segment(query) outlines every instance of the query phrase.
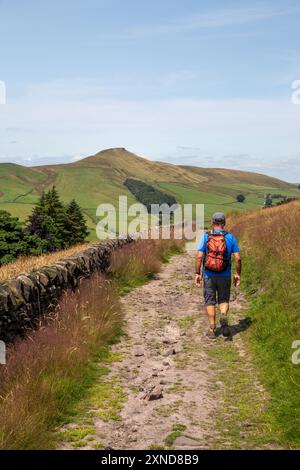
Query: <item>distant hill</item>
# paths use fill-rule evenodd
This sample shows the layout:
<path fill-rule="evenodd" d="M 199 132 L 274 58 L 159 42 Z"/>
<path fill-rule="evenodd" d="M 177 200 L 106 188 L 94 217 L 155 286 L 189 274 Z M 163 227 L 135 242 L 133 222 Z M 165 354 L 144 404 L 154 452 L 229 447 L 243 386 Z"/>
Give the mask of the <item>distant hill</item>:
<path fill-rule="evenodd" d="M 213 211 L 221 210 L 226 212 L 237 209 L 242 210 L 255 208 L 262 205 L 264 193 L 278 193 L 288 196 L 300 196 L 300 191 L 293 185 L 278 179 L 255 173 L 224 169 L 212 169 L 187 166 L 182 166 L 161 162 L 155 162 L 138 156 L 121 147 L 102 151 L 94 155 L 70 164 L 49 165 L 29 168 L 14 164 L 0 164 L 0 208 L 5 210 L 25 220 L 43 190 L 50 188 L 54 183 L 65 203 L 74 197 L 84 209 L 91 230 L 97 221 L 95 214 L 98 205 L 104 202 L 118 205 L 118 198 L 119 194 L 128 196 L 129 203 L 136 202 L 135 198 L 124 185 L 127 178 L 133 178 L 150 183 L 154 186 L 174 196 L 179 203 L 204 203 L 206 208 L 206 219 L 209 219 Z M 246 197 L 246 202 L 242 204 L 236 202 L 236 196 L 242 192 Z"/>

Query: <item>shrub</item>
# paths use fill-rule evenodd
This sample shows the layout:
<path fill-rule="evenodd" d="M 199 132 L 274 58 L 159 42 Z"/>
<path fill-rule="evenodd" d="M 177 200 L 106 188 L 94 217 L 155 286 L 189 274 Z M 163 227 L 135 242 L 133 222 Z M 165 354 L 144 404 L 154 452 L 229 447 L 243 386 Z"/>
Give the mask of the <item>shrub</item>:
<path fill-rule="evenodd" d="M 245 201 L 246 197 L 242 194 L 238 194 L 236 198 L 237 202 L 242 203 Z"/>

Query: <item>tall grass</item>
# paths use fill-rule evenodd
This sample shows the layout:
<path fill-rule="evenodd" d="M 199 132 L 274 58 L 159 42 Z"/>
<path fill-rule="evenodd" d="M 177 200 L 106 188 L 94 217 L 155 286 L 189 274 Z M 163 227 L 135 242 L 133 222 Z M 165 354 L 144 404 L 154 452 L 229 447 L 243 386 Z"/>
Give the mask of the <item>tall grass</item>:
<path fill-rule="evenodd" d="M 44 449 L 54 446 L 52 432 L 54 428 L 72 407 L 73 402 L 79 398 L 84 391 L 92 372 L 89 362 L 108 340 L 120 330 L 122 317 L 117 296 L 113 292 L 111 284 L 103 276 L 95 275 L 92 279 L 83 281 L 77 293 L 67 292 L 61 302 L 54 317 L 48 319 L 47 323 L 25 340 L 18 342 L 8 349 L 7 366 L 1 368 L 0 379 L 0 449 Z"/>
<path fill-rule="evenodd" d="M 300 340 L 300 201 L 283 206 L 231 218 L 232 231 L 240 238 L 244 257 L 244 276 L 243 284 L 251 302 L 249 313 L 253 320 L 253 327 L 248 331 L 256 360 L 262 372 L 262 378 L 271 394 L 270 411 L 273 418 L 273 427 L 284 445 L 294 448 L 300 448 L 300 365 L 294 365 L 291 359 L 293 351 L 292 346 L 293 341 Z"/>
<path fill-rule="evenodd" d="M 53 264 L 62 259 L 75 254 L 84 250 L 89 247 L 89 243 L 82 243 L 69 248 L 65 250 L 61 250 L 56 252 L 50 253 L 46 253 L 42 255 L 38 256 L 23 256 L 19 257 L 16 261 L 2 266 L 0 266 L 0 282 L 4 281 L 11 278 L 18 276 L 20 273 L 29 272 L 34 269 L 37 269 L 49 265 Z"/>
<path fill-rule="evenodd" d="M 95 380 L 99 380 L 99 370 L 96 365 L 104 346 L 120 334 L 122 325 L 122 313 L 115 285 L 121 293 L 149 279 L 152 273 L 159 271 L 162 262 L 180 249 L 181 243 L 174 241 L 144 241 L 140 240 L 115 252 L 112 260 L 109 279 L 99 274 L 83 281 L 76 293 L 66 292 L 54 314 L 47 319 L 39 330 L 34 332 L 25 340 L 19 341 L 9 348 L 6 366 L 0 366 L 0 449 L 47 449 L 55 447 L 54 429 L 62 423 L 71 414 L 75 404 L 86 394 L 89 386 Z"/>
<path fill-rule="evenodd" d="M 109 272 L 114 281 L 118 289 L 119 293 L 124 294 L 128 292 L 135 287 L 142 284 L 153 277 L 153 274 L 157 273 L 161 267 L 161 263 L 168 261 L 169 257 L 177 253 L 181 253 L 184 243 L 180 240 L 174 240 L 138 240 L 133 244 L 128 245 L 118 250 L 113 254 Z"/>

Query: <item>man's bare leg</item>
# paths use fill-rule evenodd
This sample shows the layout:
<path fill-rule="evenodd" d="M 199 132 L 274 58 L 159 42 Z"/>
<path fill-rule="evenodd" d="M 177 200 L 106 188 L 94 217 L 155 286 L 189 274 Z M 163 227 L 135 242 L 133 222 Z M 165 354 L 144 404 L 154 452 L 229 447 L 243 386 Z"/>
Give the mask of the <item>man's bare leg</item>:
<path fill-rule="evenodd" d="M 229 303 L 221 303 L 223 304 L 219 304 L 219 307 L 221 315 L 220 322 L 221 326 L 222 334 L 227 337 L 231 335 L 230 328 L 229 330 L 228 324 L 228 320 L 227 316 L 229 309 Z"/>
<path fill-rule="evenodd" d="M 216 328 L 216 316 L 215 307 L 214 305 L 210 305 L 208 306 L 207 307 L 207 312 L 208 316 L 209 324 L 211 330 L 215 330 Z"/>
<path fill-rule="evenodd" d="M 221 303 L 223 304 L 219 304 L 219 308 L 221 315 L 227 316 L 229 309 L 229 303 Z"/>
<path fill-rule="evenodd" d="M 207 337 L 211 340 L 215 340 L 216 338 L 216 314 L 215 307 L 214 305 L 210 305 L 208 306 L 207 307 L 207 311 L 209 323 L 209 330 L 207 333 Z"/>

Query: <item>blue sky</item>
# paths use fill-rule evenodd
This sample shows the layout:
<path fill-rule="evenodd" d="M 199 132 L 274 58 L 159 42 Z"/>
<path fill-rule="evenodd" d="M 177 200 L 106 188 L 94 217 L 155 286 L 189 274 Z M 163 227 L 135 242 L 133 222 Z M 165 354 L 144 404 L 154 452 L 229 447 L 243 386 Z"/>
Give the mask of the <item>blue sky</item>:
<path fill-rule="evenodd" d="M 54 0 L 50 2 L 34 0 L 0 0 L 0 80 L 6 81 L 7 105 L 0 105 L 0 161 L 13 161 L 28 164 L 39 164 L 74 160 L 108 147 L 120 146 L 152 159 L 203 166 L 236 168 L 262 172 L 292 181 L 300 181 L 300 107 L 291 103 L 292 81 L 300 79 L 300 5 L 298 0 L 246 1 L 154 0 L 150 2 L 133 0 Z"/>

